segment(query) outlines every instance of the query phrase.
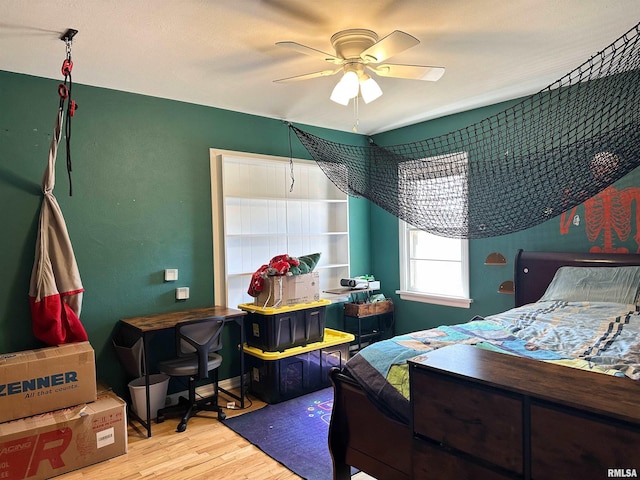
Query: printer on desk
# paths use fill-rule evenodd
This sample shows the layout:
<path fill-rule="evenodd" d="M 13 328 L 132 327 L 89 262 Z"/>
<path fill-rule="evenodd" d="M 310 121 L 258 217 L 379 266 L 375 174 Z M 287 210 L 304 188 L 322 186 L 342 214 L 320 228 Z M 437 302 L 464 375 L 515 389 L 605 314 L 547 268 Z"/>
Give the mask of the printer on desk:
<path fill-rule="evenodd" d="M 380 289 L 380 282 L 375 280 L 373 276 L 368 275 L 364 276 L 349 278 L 345 278 L 340 280 L 341 287 L 348 288 L 352 290 L 366 290 L 371 291 Z"/>

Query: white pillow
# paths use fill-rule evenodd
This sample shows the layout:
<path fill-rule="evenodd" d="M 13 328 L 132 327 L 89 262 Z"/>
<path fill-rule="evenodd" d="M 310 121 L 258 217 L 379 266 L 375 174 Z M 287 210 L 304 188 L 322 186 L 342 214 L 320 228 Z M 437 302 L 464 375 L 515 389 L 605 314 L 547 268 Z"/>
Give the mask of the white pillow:
<path fill-rule="evenodd" d="M 640 287 L 640 267 L 636 266 L 614 267 L 573 267 L 565 266 L 558 269 L 552 281 L 545 292 L 540 301 L 556 300 L 582 302 L 610 302 L 624 304 L 637 304 Z"/>

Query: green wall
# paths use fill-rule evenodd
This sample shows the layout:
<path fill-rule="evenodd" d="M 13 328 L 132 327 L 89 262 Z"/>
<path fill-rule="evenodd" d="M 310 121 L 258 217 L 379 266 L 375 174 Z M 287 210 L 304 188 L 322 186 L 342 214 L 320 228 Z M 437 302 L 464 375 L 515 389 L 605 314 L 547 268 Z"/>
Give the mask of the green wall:
<path fill-rule="evenodd" d="M 73 197 L 69 196 L 65 160 L 66 150 L 61 142 L 56 169 L 56 197 L 64 214 L 85 289 L 81 318 L 96 352 L 98 376 L 121 393 L 126 393 L 126 380 L 111 345 L 111 336 L 119 318 L 213 305 L 212 225 L 209 156 L 210 147 L 289 157 L 288 129 L 282 121 L 185 103 L 74 84 L 73 95 L 80 108 L 72 121 Z M 44 346 L 32 335 L 28 299 L 29 280 L 32 268 L 41 196 L 40 183 L 46 164 L 58 104 L 57 81 L 0 71 L 0 200 L 1 204 L 0 267 L 3 282 L 0 291 L 0 352 L 11 352 Z M 350 199 L 350 217 L 355 247 L 351 253 L 354 271 L 370 271 L 369 208 L 365 200 Z M 240 340 L 233 328 L 226 333 L 222 379 L 239 374 L 236 346 Z M 190 286 L 190 300 L 175 302 L 175 284 L 162 281 L 164 268 L 179 268 L 179 286 Z M 363 136 L 303 126 L 317 135 L 346 143 L 364 143 Z M 341 323 L 339 304 L 328 310 L 327 325 L 335 327 Z M 293 134 L 294 157 L 311 158 Z M 155 342 L 171 344 L 170 339 L 159 337 Z"/>
<path fill-rule="evenodd" d="M 72 123 L 73 196 L 69 198 L 63 145 L 58 154 L 56 195 L 65 217 L 85 288 L 82 318 L 97 356 L 98 376 L 121 394 L 126 393 L 126 380 L 111 345 L 111 336 L 119 318 L 212 305 L 213 301 L 213 271 L 209 147 L 289 157 L 288 131 L 283 122 L 241 113 L 75 84 L 72 92 L 80 107 Z M 46 164 L 58 102 L 56 81 L 0 71 L 0 218 L 3 228 L 0 238 L 0 270 L 3 282 L 0 291 L 0 352 L 10 352 L 43 346 L 32 336 L 27 294 L 32 267 L 41 194 L 40 183 Z M 487 315 L 513 306 L 513 296 L 496 293 L 500 282 L 513 278 L 513 260 L 517 249 L 585 251 L 602 244 L 602 233 L 593 242 L 586 239 L 584 206 L 578 207 L 582 222 L 561 236 L 559 217 L 520 233 L 470 242 L 471 309 L 465 309 L 402 301 L 394 293 L 399 287 L 398 219 L 365 200 L 350 198 L 351 274 L 371 273 L 381 280 L 383 293 L 395 301 L 397 333 L 469 320 L 473 315 Z M 379 145 L 404 143 L 453 131 L 480 120 L 513 104 L 508 102 L 398 129 L 374 137 Z M 222 378 L 238 375 L 237 332 L 228 329 L 224 341 Z M 366 137 L 338 131 L 302 126 L 307 131 L 334 141 L 366 145 Z M 164 268 L 179 268 L 180 285 L 189 286 L 191 297 L 185 302 L 174 301 L 175 284 L 162 281 Z M 635 196 L 640 177 L 635 171 L 614 186 Z M 503 253 L 510 262 L 505 267 L 484 266 L 484 257 L 493 250 Z M 616 244 L 635 252 L 638 225 L 629 225 L 631 233 L 625 240 L 615 238 Z M 328 307 L 327 326 L 341 327 L 341 304 Z M 293 156 L 311 158 L 295 138 Z M 169 335 L 155 341 L 170 345 Z M 628 221 L 636 217 L 634 203 Z"/>
<path fill-rule="evenodd" d="M 446 307 L 417 302 L 403 301 L 394 293 L 400 286 L 398 259 L 399 255 L 397 218 L 376 206 L 371 206 L 372 272 L 381 281 L 385 295 L 394 300 L 396 313 L 396 333 L 404 333 L 445 324 L 453 324 L 467 321 L 476 315 L 485 316 L 514 307 L 514 296 L 496 292 L 501 282 L 513 279 L 513 261 L 518 249 L 537 251 L 570 251 L 583 252 L 604 247 L 604 233 L 612 233 L 613 248 L 624 248 L 633 253 L 640 251 L 640 236 L 638 241 L 633 237 L 640 234 L 640 226 L 636 220 L 636 198 L 640 198 L 640 171 L 635 170 L 612 186 L 631 198 L 631 209 L 625 213 L 618 212 L 619 219 L 630 233 L 626 238 L 621 238 L 611 226 L 603 225 L 596 238 L 592 241 L 587 238 L 586 225 L 589 220 L 594 221 L 581 204 L 575 212 L 580 218 L 580 224 L 570 226 L 567 233 L 560 234 L 560 215 L 538 226 L 516 233 L 492 238 L 469 241 L 470 273 L 470 294 L 473 300 L 470 308 Z M 377 145 L 401 144 L 442 135 L 465 127 L 495 114 L 515 104 L 518 100 L 506 102 L 453 115 L 387 132 L 374 136 Z M 507 266 L 486 266 L 483 261 L 490 252 L 501 252 L 508 260 Z"/>

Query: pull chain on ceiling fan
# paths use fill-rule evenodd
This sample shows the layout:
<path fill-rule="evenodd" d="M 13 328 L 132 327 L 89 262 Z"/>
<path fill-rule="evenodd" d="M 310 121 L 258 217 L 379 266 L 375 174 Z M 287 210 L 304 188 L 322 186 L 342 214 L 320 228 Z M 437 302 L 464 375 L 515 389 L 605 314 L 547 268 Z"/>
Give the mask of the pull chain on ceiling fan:
<path fill-rule="evenodd" d="M 335 102 L 346 106 L 351 99 L 360 95 L 366 104 L 382 96 L 382 90 L 370 73 L 377 76 L 429 81 L 438 81 L 446 70 L 442 67 L 418 65 L 382 64 L 385 60 L 419 44 L 419 40 L 407 33 L 397 30 L 379 40 L 375 32 L 365 29 L 348 29 L 335 34 L 330 38 L 336 54 L 331 54 L 291 41 L 279 42 L 275 44 L 298 52 L 315 57 L 337 66 L 335 68 L 276 80 L 274 82 L 289 82 L 334 75 L 342 71 L 343 75 L 332 91 L 330 99 Z"/>

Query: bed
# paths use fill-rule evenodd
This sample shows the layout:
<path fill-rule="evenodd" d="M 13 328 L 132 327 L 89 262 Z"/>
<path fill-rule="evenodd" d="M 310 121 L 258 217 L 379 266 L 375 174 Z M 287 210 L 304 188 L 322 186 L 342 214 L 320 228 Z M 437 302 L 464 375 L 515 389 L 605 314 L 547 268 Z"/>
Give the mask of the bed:
<path fill-rule="evenodd" d="M 333 369 L 330 374 L 334 390 L 334 405 L 329 431 L 329 446 L 334 466 L 334 479 L 350 479 L 351 465 L 379 479 L 411 479 L 410 393 L 407 380 L 408 374 L 407 360 L 423 353 L 449 345 L 463 343 L 486 349 L 616 376 L 625 376 L 635 380 L 640 379 L 640 327 L 639 268 L 604 269 L 600 267 L 640 267 L 640 254 L 563 253 L 559 252 L 526 252 L 521 250 L 516 254 L 514 271 L 515 307 L 509 311 L 483 318 L 475 317 L 466 323 L 402 335 L 370 345 L 349 360 L 342 369 Z M 588 285 L 594 275 L 598 288 Z"/>

